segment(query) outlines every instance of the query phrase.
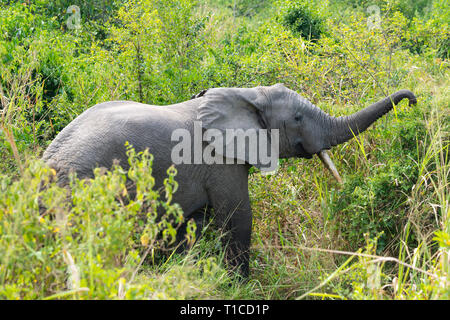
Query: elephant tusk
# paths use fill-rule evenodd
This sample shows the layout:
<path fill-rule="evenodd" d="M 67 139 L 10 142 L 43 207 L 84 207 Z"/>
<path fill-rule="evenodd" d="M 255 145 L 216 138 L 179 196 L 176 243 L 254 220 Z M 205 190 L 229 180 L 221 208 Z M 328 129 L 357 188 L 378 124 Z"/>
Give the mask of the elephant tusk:
<path fill-rule="evenodd" d="M 326 151 L 327 150 L 323 150 L 318 153 L 318 156 L 320 159 L 324 164 L 327 169 L 329 169 L 338 182 L 338 183 L 342 184 L 343 182 L 334 164 Z"/>

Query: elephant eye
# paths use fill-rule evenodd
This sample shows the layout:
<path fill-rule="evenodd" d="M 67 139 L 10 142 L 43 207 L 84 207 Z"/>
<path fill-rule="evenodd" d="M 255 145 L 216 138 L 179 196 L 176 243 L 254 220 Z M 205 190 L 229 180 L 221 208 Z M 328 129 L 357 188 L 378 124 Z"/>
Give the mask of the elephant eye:
<path fill-rule="evenodd" d="M 295 115 L 295 119 L 294 117 L 295 121 L 296 121 L 300 122 L 302 119 L 302 115 L 299 114 Z"/>

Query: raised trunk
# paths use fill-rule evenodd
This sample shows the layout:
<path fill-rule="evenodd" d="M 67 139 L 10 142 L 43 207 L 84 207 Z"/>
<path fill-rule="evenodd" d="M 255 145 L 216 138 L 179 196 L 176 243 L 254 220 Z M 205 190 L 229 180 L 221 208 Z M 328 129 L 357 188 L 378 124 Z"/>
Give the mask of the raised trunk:
<path fill-rule="evenodd" d="M 337 117 L 339 118 L 331 117 L 328 119 L 329 123 L 329 141 L 332 146 L 345 142 L 367 129 L 372 123 L 392 109 L 394 105 L 398 104 L 402 99 L 407 98 L 409 99 L 409 105 L 418 103 L 415 96 L 410 90 L 401 90 L 349 116 Z"/>

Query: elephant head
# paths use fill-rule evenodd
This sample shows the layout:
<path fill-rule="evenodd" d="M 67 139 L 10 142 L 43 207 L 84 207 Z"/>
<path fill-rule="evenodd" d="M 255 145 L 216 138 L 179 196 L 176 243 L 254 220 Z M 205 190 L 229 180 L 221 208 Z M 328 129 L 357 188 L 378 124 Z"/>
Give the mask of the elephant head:
<path fill-rule="evenodd" d="M 405 98 L 409 98 L 409 104 L 416 104 L 416 98 L 410 90 L 401 90 L 349 116 L 335 117 L 329 115 L 295 92 L 281 84 L 277 84 L 272 86 L 251 88 L 220 88 L 210 89 L 205 93 L 198 111 L 197 119 L 201 121 L 203 128 L 224 130 L 231 129 L 279 130 L 279 158 L 299 157 L 310 158 L 317 153 L 327 167 L 333 171 L 334 166 L 325 151 L 334 146 L 345 142 L 367 129 L 374 122 L 393 108 L 393 106 Z M 224 150 L 223 155 L 228 156 Z M 337 170 L 333 175 L 337 176 Z"/>

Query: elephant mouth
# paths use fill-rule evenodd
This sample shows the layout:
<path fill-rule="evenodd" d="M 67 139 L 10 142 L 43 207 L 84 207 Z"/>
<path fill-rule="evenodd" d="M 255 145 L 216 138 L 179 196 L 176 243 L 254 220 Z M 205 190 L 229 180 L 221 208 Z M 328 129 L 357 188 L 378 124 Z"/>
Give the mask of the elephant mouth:
<path fill-rule="evenodd" d="M 325 149 L 322 150 L 316 153 L 327 169 L 332 173 L 333 177 L 337 180 L 339 184 L 342 184 L 342 179 L 339 174 L 336 167 Z M 313 154 L 310 153 L 306 151 L 306 150 L 301 142 L 297 142 L 296 145 L 297 156 L 305 158 L 310 159 L 312 158 Z"/>
<path fill-rule="evenodd" d="M 297 156 L 300 157 L 310 159 L 312 158 L 313 154 L 310 153 L 306 151 L 306 150 L 301 142 L 297 142 L 296 147 Z"/>

